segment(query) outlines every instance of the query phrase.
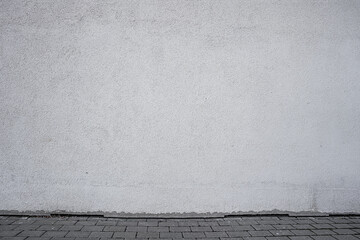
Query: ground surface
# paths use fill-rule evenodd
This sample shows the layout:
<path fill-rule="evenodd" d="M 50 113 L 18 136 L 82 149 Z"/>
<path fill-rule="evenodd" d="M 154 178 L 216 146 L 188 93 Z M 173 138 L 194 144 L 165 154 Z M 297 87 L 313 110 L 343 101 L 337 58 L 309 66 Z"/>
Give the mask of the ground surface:
<path fill-rule="evenodd" d="M 360 239 L 360 217 L 253 217 L 231 218 L 209 219 L 127 219 L 92 217 L 52 217 L 48 218 L 34 217 L 16 217 L 0 216 L 0 238 L 13 240 L 22 239 L 30 240 L 39 239 L 44 240 L 49 239 L 53 240 L 58 239 L 68 240 L 83 239 L 104 239 L 109 238 L 130 239 L 236 239 L 271 240 L 280 239 L 292 239 L 296 240 L 311 239 L 319 240 L 336 239 Z"/>

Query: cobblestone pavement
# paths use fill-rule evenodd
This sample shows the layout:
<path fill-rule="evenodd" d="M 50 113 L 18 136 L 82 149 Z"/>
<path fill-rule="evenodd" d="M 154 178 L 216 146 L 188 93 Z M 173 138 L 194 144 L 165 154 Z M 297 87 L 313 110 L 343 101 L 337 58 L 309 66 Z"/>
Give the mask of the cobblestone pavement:
<path fill-rule="evenodd" d="M 322 240 L 334 239 L 343 240 L 360 239 L 360 217 L 245 217 L 210 219 L 131 219 L 88 217 L 18 217 L 0 216 L 0 238 L 4 239 L 19 240 L 23 239 L 30 240 L 54 240 L 58 239 L 69 240 L 94 239 L 192 239 L 236 239 L 269 240 L 303 240 L 307 239 Z"/>

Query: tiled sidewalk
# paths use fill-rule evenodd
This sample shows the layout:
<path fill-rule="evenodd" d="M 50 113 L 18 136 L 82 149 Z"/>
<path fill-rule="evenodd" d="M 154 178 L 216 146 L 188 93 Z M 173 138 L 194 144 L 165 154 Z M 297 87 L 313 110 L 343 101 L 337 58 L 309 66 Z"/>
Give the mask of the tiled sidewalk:
<path fill-rule="evenodd" d="M 44 240 L 49 239 L 53 240 L 60 239 L 66 240 L 85 239 L 106 239 L 110 238 L 123 239 L 227 239 L 279 240 L 286 239 L 301 240 L 305 239 L 324 240 L 338 239 L 355 240 L 360 240 L 360 217 L 246 217 L 211 219 L 130 219 L 91 217 L 16 217 L 0 216 L 0 238 L 3 239 L 22 240 L 20 239 L 32 240 L 39 239 Z"/>

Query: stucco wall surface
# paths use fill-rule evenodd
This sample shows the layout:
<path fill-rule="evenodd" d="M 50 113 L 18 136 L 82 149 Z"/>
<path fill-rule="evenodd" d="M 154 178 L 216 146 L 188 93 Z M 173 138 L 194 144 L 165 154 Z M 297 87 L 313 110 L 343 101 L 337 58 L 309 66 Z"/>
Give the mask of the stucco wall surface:
<path fill-rule="evenodd" d="M 0 8 L 0 210 L 19 210 L 111 211 L 137 213 L 262 211 L 269 210 L 344 212 L 360 212 L 360 1 L 261 0 L 247 1 L 240 0 L 158 1 L 49 0 L 45 1 L 1 0 Z"/>

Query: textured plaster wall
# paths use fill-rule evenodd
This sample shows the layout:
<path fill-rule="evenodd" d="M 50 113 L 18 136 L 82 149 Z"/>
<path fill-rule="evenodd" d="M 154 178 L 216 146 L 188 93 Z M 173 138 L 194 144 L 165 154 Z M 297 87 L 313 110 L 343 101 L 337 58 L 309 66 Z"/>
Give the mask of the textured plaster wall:
<path fill-rule="evenodd" d="M 2 0 L 0 7 L 0 210 L 14 210 L 121 211 L 135 213 L 260 211 L 273 209 L 295 211 L 360 212 L 360 1 L 260 0 L 250 1 L 211 0 L 197 1 L 78 1 L 44 1 Z"/>

